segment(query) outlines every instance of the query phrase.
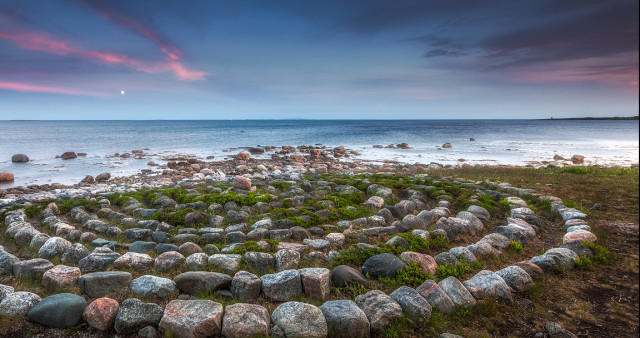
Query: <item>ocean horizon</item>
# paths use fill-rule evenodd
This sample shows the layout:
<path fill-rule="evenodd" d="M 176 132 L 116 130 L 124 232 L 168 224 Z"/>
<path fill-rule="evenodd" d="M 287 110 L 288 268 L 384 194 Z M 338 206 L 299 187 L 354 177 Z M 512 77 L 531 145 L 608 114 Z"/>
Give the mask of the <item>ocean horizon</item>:
<path fill-rule="evenodd" d="M 443 164 L 536 165 L 552 160 L 555 154 L 567 159 L 576 154 L 585 156 L 585 164 L 630 166 L 638 163 L 638 120 L 465 119 L 337 120 L 293 119 L 232 119 L 228 120 L 56 120 L 0 121 L 0 171 L 12 172 L 16 176 L 14 183 L 3 183 L 3 187 L 56 182 L 66 184 L 78 183 L 84 176 L 108 172 L 114 175 L 130 175 L 148 167 L 147 162 L 166 163 L 167 158 L 180 154 L 220 161 L 240 151 L 242 147 L 321 145 L 329 147 L 344 146 L 358 153 L 344 160 L 360 160 L 381 163 L 386 161 L 427 164 L 434 162 Z M 143 148 L 150 155 L 143 160 L 119 158 L 115 155 Z M 88 156 L 68 161 L 55 158 L 66 151 L 83 152 Z M 26 154 L 31 160 L 27 163 L 11 163 L 11 156 L 15 154 Z M 409 143 L 409 149 L 385 148 L 399 143 Z M 270 158 L 270 152 L 266 152 L 256 158 Z M 451 143 L 453 147 L 446 149 L 441 147 L 445 143 Z"/>

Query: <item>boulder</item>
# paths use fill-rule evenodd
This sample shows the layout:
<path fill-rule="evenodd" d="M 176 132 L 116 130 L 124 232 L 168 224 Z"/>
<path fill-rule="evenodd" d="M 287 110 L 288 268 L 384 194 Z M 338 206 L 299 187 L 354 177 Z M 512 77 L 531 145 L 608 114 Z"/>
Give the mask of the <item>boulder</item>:
<path fill-rule="evenodd" d="M 512 290 L 500 276 L 493 272 L 488 270 L 482 270 L 471 278 L 462 284 L 468 289 L 472 296 L 476 299 L 492 298 L 495 297 L 499 299 L 510 303 L 513 300 L 512 295 Z"/>
<path fill-rule="evenodd" d="M 237 254 L 215 254 L 210 256 L 207 263 L 217 269 L 229 274 L 235 273 L 238 269 L 242 261 L 242 256 Z"/>
<path fill-rule="evenodd" d="M 589 231 L 584 230 L 581 230 L 577 231 L 567 232 L 563 237 L 563 244 L 574 241 L 579 241 L 596 242 L 597 240 L 597 236 Z"/>
<path fill-rule="evenodd" d="M 327 323 L 321 310 L 317 307 L 310 304 L 290 301 L 280 305 L 272 312 L 271 320 L 274 325 L 284 332 L 285 337 L 298 338 L 308 338 L 315 337 L 322 338 L 327 337 L 328 333 Z"/>
<path fill-rule="evenodd" d="M 241 176 L 237 176 L 232 180 L 232 184 L 234 188 L 244 190 L 251 190 L 251 180 L 245 177 Z"/>
<path fill-rule="evenodd" d="M 496 248 L 500 249 L 504 249 L 508 248 L 511 242 L 512 241 L 508 238 L 498 233 L 492 233 L 485 236 L 477 242 L 477 244 L 482 243 L 487 243 Z"/>
<path fill-rule="evenodd" d="M 244 261 L 250 266 L 257 271 L 266 271 L 275 269 L 276 265 L 276 260 L 274 256 L 268 253 L 260 252 L 246 252 L 243 256 Z"/>
<path fill-rule="evenodd" d="M 61 155 L 60 156 L 61 159 L 65 160 L 77 158 L 77 154 L 74 152 L 66 152 Z"/>
<path fill-rule="evenodd" d="M 379 333 L 394 319 L 402 317 L 403 313 L 401 306 L 390 297 L 383 292 L 378 290 L 374 290 L 366 293 L 366 294 L 357 296 L 355 300 L 356 303 L 363 311 L 369 320 L 370 324 L 371 333 Z"/>
<path fill-rule="evenodd" d="M 58 328 L 62 329 L 76 325 L 80 320 L 87 304 L 84 298 L 70 293 L 60 293 L 42 299 L 39 303 L 28 311 L 27 316 L 29 320 L 49 327 Z"/>
<path fill-rule="evenodd" d="M 271 301 L 282 302 L 290 301 L 302 292 L 302 287 L 300 275 L 297 270 L 285 270 L 274 274 L 266 274 L 260 277 L 262 284 L 262 290 L 265 298 Z"/>
<path fill-rule="evenodd" d="M 198 338 L 205 338 L 211 336 L 219 336 L 221 332 L 223 313 L 223 306 L 219 303 L 204 299 L 196 300 L 174 300 L 167 304 L 164 310 L 164 313 L 158 327 L 167 336 Z"/>
<path fill-rule="evenodd" d="M 330 290 L 330 270 L 325 268 L 305 268 L 297 270 L 300 275 L 304 293 L 314 299 L 323 300 L 328 297 Z"/>
<path fill-rule="evenodd" d="M 441 289 L 446 292 L 446 293 L 456 306 L 461 306 L 467 308 L 474 307 L 476 304 L 476 300 L 469 292 L 465 287 L 457 278 L 453 276 L 449 276 L 438 283 Z"/>
<path fill-rule="evenodd" d="M 153 264 L 155 260 L 148 255 L 140 253 L 132 252 L 127 252 L 114 261 L 114 267 L 121 268 L 132 268 L 138 271 L 143 270 L 150 268 Z"/>
<path fill-rule="evenodd" d="M 555 260 L 556 266 L 561 269 L 570 270 L 575 267 L 575 260 L 579 259 L 579 256 L 573 251 L 569 249 L 565 248 L 553 248 L 548 250 L 543 254 L 546 256 L 551 256 Z"/>
<path fill-rule="evenodd" d="M 0 316 L 4 316 L 12 318 L 24 318 L 30 310 L 40 302 L 41 298 L 37 295 L 33 293 L 29 292 L 20 291 L 9 294 L 4 297 L 0 303 Z"/>
<path fill-rule="evenodd" d="M 11 161 L 15 163 L 27 162 L 29 161 L 29 157 L 27 155 L 23 154 L 16 154 L 12 156 Z"/>
<path fill-rule="evenodd" d="M 585 244 L 582 240 L 573 240 L 575 241 L 571 241 L 565 242 L 562 246 L 561 244 L 561 248 L 565 248 L 569 249 L 573 251 L 580 257 L 585 256 L 589 258 L 593 258 L 593 253 Z"/>
<path fill-rule="evenodd" d="M 543 272 L 548 272 L 554 270 L 556 266 L 556 260 L 551 256 L 544 255 L 541 255 L 531 258 L 530 262 L 535 265 L 539 267 Z"/>
<path fill-rule="evenodd" d="M 98 247 L 93 250 L 90 254 L 78 261 L 78 266 L 83 273 L 90 272 L 99 271 L 103 271 L 107 269 L 116 259 L 121 255 L 108 248 L 104 247 Z"/>
<path fill-rule="evenodd" d="M 71 242 L 70 242 L 65 239 L 58 237 L 52 237 L 47 240 L 40 248 L 38 252 L 38 258 L 51 259 L 57 257 L 61 257 L 67 249 L 68 249 L 72 246 Z"/>
<path fill-rule="evenodd" d="M 12 293 L 16 290 L 11 286 L 5 285 L 4 284 L 0 284 L 0 301 L 7 295 Z"/>
<path fill-rule="evenodd" d="M 82 315 L 83 320 L 90 326 L 96 329 L 103 331 L 111 329 L 115 323 L 115 319 L 119 309 L 119 305 L 118 302 L 110 298 L 98 298 L 89 304 L 85 309 Z"/>
<path fill-rule="evenodd" d="M 414 289 L 407 286 L 401 286 L 389 295 L 390 297 L 400 305 L 405 315 L 416 321 L 420 321 L 429 319 L 432 311 L 432 307 L 427 300 L 423 297 Z"/>
<path fill-rule="evenodd" d="M 114 326 L 115 330 L 118 334 L 135 333 L 139 330 L 147 326 L 157 326 L 163 316 L 163 308 L 154 303 L 145 303 L 137 299 L 129 298 L 122 302 L 116 316 Z"/>
<path fill-rule="evenodd" d="M 435 260 L 432 256 L 426 254 L 422 254 L 415 252 L 406 251 L 400 254 L 400 259 L 402 259 L 405 263 L 409 263 L 416 262 L 418 263 L 422 271 L 432 275 L 436 275 L 437 264 Z"/>
<path fill-rule="evenodd" d="M 42 285 L 46 288 L 54 290 L 62 289 L 68 287 L 77 285 L 78 280 L 81 276 L 81 272 L 79 268 L 62 265 L 56 265 L 56 266 L 48 270 L 43 274 L 42 281 Z"/>
<path fill-rule="evenodd" d="M 0 275 L 5 275 L 12 274 L 13 272 L 13 265 L 18 262 L 19 262 L 19 258 L 3 250 L 0 250 Z"/>
<path fill-rule="evenodd" d="M 497 271 L 496 270 L 496 274 L 500 276 L 512 289 L 519 293 L 523 293 L 535 286 L 531 276 L 523 269 L 516 265 L 514 266 L 510 266 Z"/>
<path fill-rule="evenodd" d="M 484 228 L 484 225 L 480 219 L 472 213 L 467 211 L 460 211 L 456 216 L 456 218 L 463 219 L 469 221 L 469 231 L 471 235 L 474 235 L 479 232 Z"/>
<path fill-rule="evenodd" d="M 544 273 L 542 269 L 538 266 L 530 261 L 521 261 L 515 264 L 517 266 L 524 270 L 533 280 L 541 280 L 543 277 Z"/>
<path fill-rule="evenodd" d="M 67 263 L 71 264 L 76 265 L 78 264 L 80 260 L 84 258 L 90 254 L 89 250 L 83 245 L 79 243 L 76 243 L 70 246 L 62 255 L 61 260 L 62 263 Z"/>
<path fill-rule="evenodd" d="M 46 259 L 37 258 L 35 259 L 16 262 L 13 266 L 13 274 L 16 278 L 33 279 L 40 279 L 47 270 L 51 269 L 54 265 Z"/>
<path fill-rule="evenodd" d="M 454 217 L 441 217 L 436 223 L 435 228 L 444 230 L 447 234 L 447 237 L 451 240 L 455 239 L 458 235 L 469 234 L 472 227 L 471 222 L 465 219 L 458 218 Z"/>
<path fill-rule="evenodd" d="M 490 220 L 490 213 L 484 208 L 480 206 L 474 205 L 472 205 L 468 207 L 467 212 L 469 212 L 482 221 L 486 221 Z"/>
<path fill-rule="evenodd" d="M 185 293 L 194 296 L 198 296 L 201 294 L 209 294 L 221 289 L 226 289 L 231 285 L 232 277 L 228 275 L 215 272 L 195 271 L 191 271 L 180 274 L 173 279 L 179 289 Z"/>
<path fill-rule="evenodd" d="M 186 260 L 184 256 L 178 252 L 174 251 L 169 251 L 163 253 L 156 257 L 154 261 L 154 268 L 164 270 L 170 270 L 174 269 L 180 265 L 184 264 Z"/>
<path fill-rule="evenodd" d="M 44 233 L 40 233 L 38 234 L 37 234 L 32 238 L 29 246 L 29 250 L 32 251 L 39 251 L 42 246 L 51 238 L 50 236 Z"/>
<path fill-rule="evenodd" d="M 262 306 L 254 304 L 237 303 L 227 306 L 224 310 L 224 316 L 222 320 L 222 336 L 229 338 L 252 337 L 257 337 L 261 336 L 265 337 L 269 336 L 270 318 L 268 310 Z"/>
<path fill-rule="evenodd" d="M 178 289 L 175 283 L 171 279 L 159 277 L 151 275 L 144 275 L 135 279 L 130 282 L 129 287 L 133 292 L 140 296 L 154 298 L 160 300 L 170 299 L 178 295 Z"/>
<path fill-rule="evenodd" d="M 462 246 L 458 246 L 460 247 L 455 247 L 450 249 L 449 252 L 450 253 L 456 257 L 459 261 L 465 261 L 469 263 L 473 263 L 477 262 L 476 256 L 467 248 Z"/>
<path fill-rule="evenodd" d="M 434 257 L 434 259 L 438 265 L 442 265 L 443 266 L 448 264 L 452 266 L 459 264 L 459 261 L 456 256 L 449 252 L 441 252 Z"/>
<path fill-rule="evenodd" d="M 445 314 L 451 314 L 455 309 L 455 305 L 451 299 L 448 295 L 434 280 L 428 280 L 416 288 L 416 290 L 421 296 L 425 298 L 432 307 Z"/>
<path fill-rule="evenodd" d="M 362 267 L 362 273 L 372 278 L 389 277 L 393 277 L 401 270 L 405 268 L 406 264 L 396 256 L 392 254 L 388 253 L 384 253 L 373 256 L 366 260 Z"/>
<path fill-rule="evenodd" d="M 334 286 L 339 288 L 344 287 L 350 286 L 352 283 L 356 283 L 366 287 L 368 285 L 368 281 L 364 275 L 359 271 L 346 265 L 339 265 L 334 268 L 331 273 L 331 280 Z"/>
<path fill-rule="evenodd" d="M 370 326 L 369 321 L 365 313 L 360 309 L 356 303 L 350 300 L 335 300 L 326 302 L 319 307 L 325 318 L 328 330 L 328 337 L 343 338 L 360 338 L 369 337 L 370 333 Z"/>
<path fill-rule="evenodd" d="M 14 181 L 14 174 L 10 172 L 0 172 L 0 182 L 10 182 Z M 0 192 L 2 192 L 1 189 Z"/>
<path fill-rule="evenodd" d="M 131 273 L 122 271 L 105 271 L 103 272 L 96 272 L 83 275 L 78 279 L 78 285 L 82 292 L 91 298 L 98 298 L 127 287 L 132 279 Z"/>
<path fill-rule="evenodd" d="M 233 296 L 240 301 L 248 301 L 258 299 L 261 291 L 262 283 L 259 277 L 249 272 L 245 271 L 238 271 L 234 276 L 232 280 L 230 290 Z"/>
<path fill-rule="evenodd" d="M 96 182 L 104 182 L 108 181 L 111 177 L 111 174 L 107 172 L 108 173 L 102 173 L 96 176 L 95 179 Z"/>

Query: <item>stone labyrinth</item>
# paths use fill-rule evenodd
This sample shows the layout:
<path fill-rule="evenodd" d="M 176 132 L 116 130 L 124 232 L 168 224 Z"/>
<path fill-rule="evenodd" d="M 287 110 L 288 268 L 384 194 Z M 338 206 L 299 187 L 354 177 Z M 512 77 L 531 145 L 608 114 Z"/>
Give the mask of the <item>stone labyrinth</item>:
<path fill-rule="evenodd" d="M 573 269 L 578 258 L 593 255 L 585 242 L 596 240 L 580 211 L 566 207 L 560 199 L 502 183 L 466 181 L 417 175 L 398 175 L 393 173 L 317 175 L 294 181 L 249 179 L 238 175 L 229 182 L 186 182 L 171 186 L 140 184 L 124 186 L 110 185 L 75 199 L 25 202 L 1 209 L 4 235 L 0 252 L 0 315 L 3 320 L 26 320 L 59 329 L 83 325 L 89 329 L 143 336 L 210 337 L 364 337 L 382 335 L 392 322 L 406 318 L 427 323 L 434 311 L 446 316 L 460 307 L 471 308 L 488 298 L 511 303 L 534 286 L 536 281 L 555 269 Z M 540 234 L 548 227 L 564 227 L 565 237 L 552 240 L 559 246 L 526 258 L 526 247 L 541 244 Z M 486 264 L 501 267 L 495 271 L 482 268 Z"/>

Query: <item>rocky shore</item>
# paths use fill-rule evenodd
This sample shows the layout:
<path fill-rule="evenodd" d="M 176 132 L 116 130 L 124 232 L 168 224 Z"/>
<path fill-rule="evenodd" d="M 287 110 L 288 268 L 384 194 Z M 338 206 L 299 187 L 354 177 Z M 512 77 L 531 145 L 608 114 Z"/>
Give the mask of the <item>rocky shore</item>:
<path fill-rule="evenodd" d="M 207 162 L 194 158 L 170 158 L 165 168 L 130 177 L 112 178 L 105 174 L 71 186 L 9 188 L 0 202 L 4 234 L 0 255 L 0 314 L 6 318 L 62 329 L 85 324 L 88 331 L 152 337 L 163 335 L 182 337 L 222 336 L 227 337 L 269 336 L 278 337 L 361 337 L 382 335 L 403 317 L 426 323 L 433 314 L 448 316 L 460 308 L 473 309 L 480 303 L 496 301 L 525 307 L 528 291 L 549 272 L 573 269 L 582 257 L 594 256 L 588 243 L 597 241 L 581 211 L 566 207 L 561 199 L 499 182 L 458 180 L 428 176 L 429 166 L 397 164 L 376 165 L 341 161 L 347 149 L 320 150 L 312 146 L 295 155 L 293 148 L 271 159 L 253 159 L 248 152 L 240 152 L 230 161 Z M 538 234 L 558 226 L 567 233 L 549 250 Z M 535 329 L 553 336 L 573 335 L 553 322 Z M 548 219 L 539 210 L 550 210 L 563 220 Z M 536 255 L 522 257 L 523 248 L 533 247 Z M 493 270 L 482 267 L 496 261 L 500 262 Z"/>

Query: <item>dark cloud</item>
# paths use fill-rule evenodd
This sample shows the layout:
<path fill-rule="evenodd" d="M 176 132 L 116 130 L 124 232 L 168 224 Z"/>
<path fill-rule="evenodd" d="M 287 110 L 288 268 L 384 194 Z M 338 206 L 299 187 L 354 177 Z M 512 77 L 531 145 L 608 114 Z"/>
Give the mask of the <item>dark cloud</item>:
<path fill-rule="evenodd" d="M 423 56 L 428 58 L 432 57 L 445 56 L 456 57 L 468 55 L 463 52 L 459 50 L 449 49 L 432 49 L 426 52 L 425 52 Z"/>

